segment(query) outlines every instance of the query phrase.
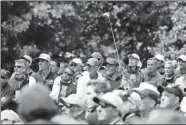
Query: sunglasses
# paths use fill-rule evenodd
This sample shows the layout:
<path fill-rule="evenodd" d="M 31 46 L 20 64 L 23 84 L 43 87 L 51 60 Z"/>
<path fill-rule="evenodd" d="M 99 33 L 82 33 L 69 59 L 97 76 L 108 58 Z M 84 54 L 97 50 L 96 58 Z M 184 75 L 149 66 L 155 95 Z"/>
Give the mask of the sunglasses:
<path fill-rule="evenodd" d="M 14 68 L 24 68 L 21 66 L 14 66 Z"/>
<path fill-rule="evenodd" d="M 105 103 L 100 103 L 100 105 L 102 108 L 106 108 L 110 107 L 117 108 L 111 104 Z"/>
<path fill-rule="evenodd" d="M 97 106 L 93 106 L 95 107 L 92 107 L 88 109 L 87 108 L 87 112 L 88 112 L 92 113 L 96 111 Z"/>
<path fill-rule="evenodd" d="M 76 67 L 78 65 L 75 63 L 70 64 L 71 67 Z"/>

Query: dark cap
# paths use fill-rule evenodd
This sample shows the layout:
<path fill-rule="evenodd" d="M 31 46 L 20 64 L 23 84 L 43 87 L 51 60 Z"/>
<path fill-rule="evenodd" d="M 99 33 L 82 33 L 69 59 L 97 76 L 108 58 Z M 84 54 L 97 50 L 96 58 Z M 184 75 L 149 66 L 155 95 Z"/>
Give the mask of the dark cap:
<path fill-rule="evenodd" d="M 118 61 L 116 59 L 109 57 L 107 58 L 106 59 L 106 60 L 103 65 L 108 64 L 115 65 L 119 65 Z"/>
<path fill-rule="evenodd" d="M 180 101 L 180 103 L 183 98 L 183 93 L 181 89 L 180 90 L 179 86 L 170 87 L 158 86 L 158 88 L 157 88 L 160 93 L 163 93 L 161 92 L 166 91 L 173 94 L 178 97 L 179 97 Z M 185 91 L 185 90 L 184 89 L 184 91 Z"/>
<path fill-rule="evenodd" d="M 138 93 L 140 93 L 138 94 L 142 97 L 140 98 L 149 97 L 157 103 L 158 103 L 159 95 L 159 94 L 149 89 L 146 89 L 142 90 L 133 90 Z"/>

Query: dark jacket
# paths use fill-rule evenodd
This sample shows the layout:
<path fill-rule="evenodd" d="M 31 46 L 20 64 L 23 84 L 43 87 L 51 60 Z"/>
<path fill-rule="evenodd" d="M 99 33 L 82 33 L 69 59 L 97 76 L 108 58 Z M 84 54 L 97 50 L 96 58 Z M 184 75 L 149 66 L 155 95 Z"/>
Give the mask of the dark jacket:
<path fill-rule="evenodd" d="M 13 97 L 14 90 L 9 86 L 11 85 L 9 85 L 7 80 L 1 79 L 1 110 L 8 108 L 8 105 L 11 101 Z"/>

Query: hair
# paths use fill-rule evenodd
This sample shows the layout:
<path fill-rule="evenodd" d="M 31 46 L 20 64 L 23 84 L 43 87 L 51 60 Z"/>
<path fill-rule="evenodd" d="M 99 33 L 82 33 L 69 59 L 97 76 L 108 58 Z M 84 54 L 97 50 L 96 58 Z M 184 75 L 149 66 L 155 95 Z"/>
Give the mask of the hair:
<path fill-rule="evenodd" d="M 91 86 L 91 84 L 94 88 L 95 92 L 99 94 L 102 93 L 106 93 L 110 91 L 111 91 L 111 87 L 109 83 L 105 81 L 97 80 L 91 80 L 89 81 L 87 86 Z"/>
<path fill-rule="evenodd" d="M 26 69 L 26 63 L 24 59 L 19 59 L 14 61 L 16 62 L 14 63 L 19 63 L 20 65 L 20 63 L 24 64 L 24 65 Z"/>

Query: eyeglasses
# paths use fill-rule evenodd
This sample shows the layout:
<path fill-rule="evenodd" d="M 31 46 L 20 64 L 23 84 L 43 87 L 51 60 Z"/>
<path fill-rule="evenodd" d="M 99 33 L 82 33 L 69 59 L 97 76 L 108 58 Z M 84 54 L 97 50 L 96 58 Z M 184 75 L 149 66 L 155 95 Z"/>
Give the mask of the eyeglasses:
<path fill-rule="evenodd" d="M 14 68 L 24 68 L 21 66 L 14 66 Z"/>
<path fill-rule="evenodd" d="M 70 64 L 71 67 L 76 67 L 78 65 L 75 63 Z"/>

